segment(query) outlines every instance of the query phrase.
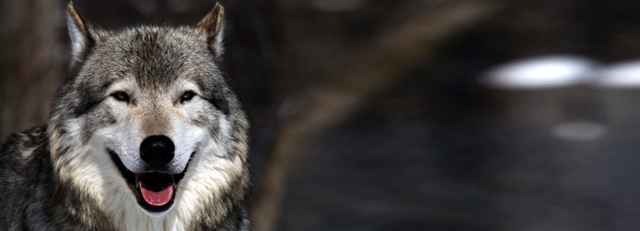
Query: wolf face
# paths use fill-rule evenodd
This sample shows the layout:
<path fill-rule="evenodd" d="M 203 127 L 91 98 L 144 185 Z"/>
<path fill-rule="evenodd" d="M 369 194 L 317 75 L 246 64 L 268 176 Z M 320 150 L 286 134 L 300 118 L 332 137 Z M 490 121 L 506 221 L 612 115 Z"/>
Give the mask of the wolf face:
<path fill-rule="evenodd" d="M 229 135 L 229 117 L 225 114 L 227 101 L 225 97 L 215 97 L 223 93 L 215 91 L 223 85 L 221 73 L 214 63 L 214 58 L 204 41 L 199 44 L 192 41 L 188 34 L 178 34 L 173 30 L 158 28 L 143 28 L 127 33 L 108 36 L 84 62 L 84 67 L 79 70 L 77 81 L 92 81 L 96 78 L 103 79 L 101 89 L 92 90 L 93 97 L 101 101 L 87 103 L 92 106 L 87 110 L 88 118 L 101 118 L 97 121 L 87 121 L 83 123 L 85 139 L 93 140 L 93 145 L 104 147 L 117 165 L 138 197 L 139 204 L 149 212 L 165 212 L 171 205 L 171 198 L 175 195 L 173 187 L 181 180 L 189 160 L 199 149 L 211 145 L 224 143 Z M 226 157 L 227 153 L 211 153 Z"/>
<path fill-rule="evenodd" d="M 194 219 L 194 214 L 210 212 L 208 206 L 231 206 L 245 197 L 248 182 L 246 158 L 246 119 L 235 96 L 225 82 L 220 67 L 223 9 L 219 5 L 195 27 L 140 27 L 114 31 L 99 30 L 86 24 L 70 3 L 68 21 L 72 43 L 73 61 L 69 80 L 60 90 L 54 103 L 48 129 L 53 165 L 61 180 L 75 186 L 76 198 L 87 198 L 118 226 L 129 229 L 151 229 L 157 226 L 188 229 L 185 224 Z M 211 223 L 225 215 L 220 211 L 213 211 Z M 147 225 L 140 228 L 139 222 Z"/>

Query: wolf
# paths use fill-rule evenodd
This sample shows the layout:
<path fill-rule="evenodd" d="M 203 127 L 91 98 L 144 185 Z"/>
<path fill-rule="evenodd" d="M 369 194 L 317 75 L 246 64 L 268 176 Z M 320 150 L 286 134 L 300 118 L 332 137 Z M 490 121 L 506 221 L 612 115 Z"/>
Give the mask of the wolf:
<path fill-rule="evenodd" d="M 223 7 L 218 4 L 196 26 L 142 26 L 113 30 L 100 29 L 85 22 L 70 2 L 67 6 L 67 21 L 72 47 L 72 60 L 68 78 L 56 93 L 47 124 L 9 137 L 0 150 L 0 230 L 249 230 L 248 205 L 249 178 L 247 136 L 248 122 L 237 98 L 227 83 L 220 67 L 223 51 Z"/>

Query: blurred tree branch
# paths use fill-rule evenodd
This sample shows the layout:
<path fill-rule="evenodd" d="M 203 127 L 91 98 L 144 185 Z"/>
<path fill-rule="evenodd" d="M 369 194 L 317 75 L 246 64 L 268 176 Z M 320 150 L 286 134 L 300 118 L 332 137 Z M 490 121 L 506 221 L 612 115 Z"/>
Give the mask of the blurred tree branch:
<path fill-rule="evenodd" d="M 2 14 L 0 21 L 0 79 L 0 142 L 12 133 L 45 123 L 48 115 L 49 103 L 53 97 L 53 93 L 61 81 L 62 71 L 60 60 L 65 58 L 56 57 L 56 49 L 59 41 L 58 36 L 59 27 L 55 16 L 59 7 L 56 1 L 40 0 L 32 1 L 2 1 L 0 10 Z"/>
<path fill-rule="evenodd" d="M 263 177 L 259 182 L 252 205 L 253 226 L 255 231 L 268 231 L 275 230 L 280 204 L 285 191 L 287 176 L 291 164 L 313 139 L 322 133 L 325 129 L 342 121 L 345 116 L 355 112 L 363 100 L 399 81 L 398 74 L 408 69 L 416 62 L 434 55 L 434 50 L 445 41 L 481 19 L 497 9 L 498 5 L 496 1 L 459 0 L 457 1 L 445 1 L 425 12 L 411 16 L 390 26 L 369 44 L 358 50 L 345 52 L 335 62 L 324 65 L 322 74 L 336 76 L 341 78 L 325 78 L 333 81 L 317 85 L 304 92 L 292 95 L 286 99 L 281 108 L 282 127 L 266 157 Z"/>

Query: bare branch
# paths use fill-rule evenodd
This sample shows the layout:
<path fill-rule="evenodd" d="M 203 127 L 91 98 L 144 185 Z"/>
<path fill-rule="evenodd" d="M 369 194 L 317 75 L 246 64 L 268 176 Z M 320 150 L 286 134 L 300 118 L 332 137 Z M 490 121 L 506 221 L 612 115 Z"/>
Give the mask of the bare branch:
<path fill-rule="evenodd" d="M 397 74 L 413 65 L 417 61 L 434 54 L 433 50 L 444 41 L 495 10 L 497 6 L 496 2 L 472 0 L 462 0 L 458 1 L 448 1 L 426 12 L 409 18 L 384 32 L 365 49 L 345 55 L 349 68 L 338 68 L 327 64 L 327 70 L 342 70 L 330 74 L 342 77 L 338 81 L 315 87 L 310 90 L 290 98 L 296 109 L 285 116 L 283 126 L 270 153 L 268 153 L 263 178 L 254 196 L 252 212 L 254 231 L 274 231 L 278 217 L 280 204 L 285 190 L 287 174 L 291 163 L 306 146 L 329 126 L 339 123 L 347 115 L 355 112 L 362 101 L 373 94 L 398 81 Z M 333 65 L 341 66 L 345 63 Z"/>

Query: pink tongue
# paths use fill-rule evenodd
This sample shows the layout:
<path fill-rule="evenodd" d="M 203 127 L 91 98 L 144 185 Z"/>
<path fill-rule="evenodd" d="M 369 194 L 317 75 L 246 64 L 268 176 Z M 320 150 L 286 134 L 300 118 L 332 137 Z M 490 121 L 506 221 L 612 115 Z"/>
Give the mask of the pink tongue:
<path fill-rule="evenodd" d="M 174 189 L 173 190 L 174 182 L 172 175 L 162 174 L 146 174 L 142 177 L 136 177 L 136 183 L 139 188 L 143 198 L 148 204 L 155 206 L 162 206 L 168 203 L 171 199 L 173 195 Z"/>

